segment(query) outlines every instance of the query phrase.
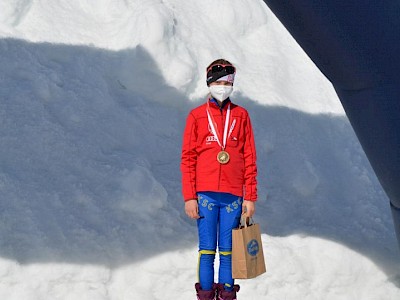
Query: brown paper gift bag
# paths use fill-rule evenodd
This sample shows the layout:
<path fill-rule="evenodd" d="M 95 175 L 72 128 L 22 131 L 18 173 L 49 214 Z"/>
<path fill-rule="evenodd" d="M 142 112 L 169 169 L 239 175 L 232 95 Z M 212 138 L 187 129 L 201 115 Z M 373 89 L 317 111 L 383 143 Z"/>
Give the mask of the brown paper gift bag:
<path fill-rule="evenodd" d="M 255 224 L 252 220 L 252 224 L 249 224 L 249 219 L 242 218 L 241 223 L 237 229 L 233 229 L 232 234 L 232 277 L 236 279 L 248 279 L 256 277 L 266 272 L 266 269 L 264 257 L 259 224 Z"/>

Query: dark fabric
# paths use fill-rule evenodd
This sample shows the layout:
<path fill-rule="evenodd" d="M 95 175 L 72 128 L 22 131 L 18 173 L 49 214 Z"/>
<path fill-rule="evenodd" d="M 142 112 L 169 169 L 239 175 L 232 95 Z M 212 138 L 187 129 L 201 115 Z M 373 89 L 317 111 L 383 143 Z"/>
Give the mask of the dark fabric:
<path fill-rule="evenodd" d="M 218 81 L 217 80 L 220 78 L 233 73 L 228 73 L 225 68 L 220 71 L 222 72 L 216 72 L 214 73 L 210 71 L 207 72 L 207 76 L 206 81 L 208 87 L 212 82 Z"/>
<path fill-rule="evenodd" d="M 217 285 L 215 283 L 213 286 L 211 290 L 202 290 L 200 283 L 196 283 L 195 286 L 196 291 L 198 300 L 215 300 L 216 296 Z"/>
<path fill-rule="evenodd" d="M 360 142 L 376 174 L 391 202 L 392 209 L 400 209 L 400 60 L 398 56 L 400 52 L 400 1 L 396 0 L 377 1 L 373 0 L 350 0 L 346 1 L 328 0 L 263 0 L 267 4 L 322 72 L 332 83 Z M 400 246 L 400 220 L 394 220 L 398 240 Z M 393 217 L 398 218 L 399 214 L 394 210 Z"/>
<path fill-rule="evenodd" d="M 218 284 L 217 288 L 217 292 L 218 296 L 217 300 L 236 300 L 237 298 L 236 293 L 240 290 L 240 286 L 238 285 L 234 285 L 232 289 L 233 290 L 226 290 L 223 284 Z"/>

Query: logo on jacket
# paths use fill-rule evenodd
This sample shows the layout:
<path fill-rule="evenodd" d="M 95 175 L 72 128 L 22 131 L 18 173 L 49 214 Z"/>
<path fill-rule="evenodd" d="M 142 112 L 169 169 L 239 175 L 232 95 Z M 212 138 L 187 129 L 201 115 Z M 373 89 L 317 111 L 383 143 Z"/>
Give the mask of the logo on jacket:
<path fill-rule="evenodd" d="M 209 136 L 206 138 L 206 142 L 207 144 L 212 142 L 216 142 L 218 140 L 214 137 L 216 136 Z"/>

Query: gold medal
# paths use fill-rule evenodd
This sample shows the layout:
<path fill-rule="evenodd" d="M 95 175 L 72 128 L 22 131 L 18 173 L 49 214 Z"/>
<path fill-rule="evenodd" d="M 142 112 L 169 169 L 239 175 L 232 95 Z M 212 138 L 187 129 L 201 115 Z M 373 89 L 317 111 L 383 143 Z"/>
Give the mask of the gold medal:
<path fill-rule="evenodd" d="M 210 127 L 215 139 L 222 150 L 217 154 L 217 161 L 221 164 L 226 164 L 228 163 L 230 159 L 230 155 L 224 150 L 225 148 L 228 137 L 230 136 L 236 123 L 236 118 L 232 123 L 229 131 L 228 133 L 228 129 L 230 121 L 230 103 L 228 106 L 226 115 L 225 120 L 224 131 L 222 143 L 221 142 L 221 138 L 217 129 L 217 125 L 212 114 L 210 113 L 209 106 L 209 101 L 207 104 L 207 114 L 209 126 Z"/>
<path fill-rule="evenodd" d="M 223 151 L 223 150 L 219 152 L 217 156 L 217 159 L 220 164 L 225 164 L 229 162 L 230 158 L 229 154 L 225 151 Z"/>

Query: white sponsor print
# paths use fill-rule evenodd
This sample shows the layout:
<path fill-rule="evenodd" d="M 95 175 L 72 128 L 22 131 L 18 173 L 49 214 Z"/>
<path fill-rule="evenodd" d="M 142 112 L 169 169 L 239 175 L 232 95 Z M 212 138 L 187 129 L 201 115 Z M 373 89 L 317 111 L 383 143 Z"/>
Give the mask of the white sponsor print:
<path fill-rule="evenodd" d="M 212 142 L 217 142 L 217 138 L 216 140 L 215 136 L 208 136 L 206 139 L 206 144 L 210 144 Z"/>

